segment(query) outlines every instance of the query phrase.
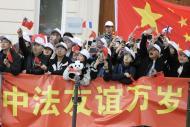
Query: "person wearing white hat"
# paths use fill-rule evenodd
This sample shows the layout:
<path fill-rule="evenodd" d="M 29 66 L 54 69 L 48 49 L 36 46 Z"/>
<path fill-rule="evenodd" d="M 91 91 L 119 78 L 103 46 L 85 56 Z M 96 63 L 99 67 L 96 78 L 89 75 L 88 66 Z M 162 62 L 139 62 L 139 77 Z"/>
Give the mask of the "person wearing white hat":
<path fill-rule="evenodd" d="M 32 42 L 32 50 L 31 50 L 27 48 L 23 38 L 23 33 L 22 29 L 20 29 L 16 32 L 18 33 L 19 41 L 19 46 L 21 51 L 22 51 L 24 58 L 24 65 L 22 69 L 23 69 L 22 73 L 32 74 L 41 75 L 39 74 L 44 74 L 47 70 L 48 59 L 47 58 L 43 53 L 43 51 L 45 44 L 45 39 L 40 35 L 35 35 L 34 38 L 34 42 Z"/>
<path fill-rule="evenodd" d="M 148 32 L 142 34 L 142 36 L 140 44 L 140 49 L 138 51 L 137 56 L 135 61 L 136 61 L 137 72 L 138 72 L 136 76 L 138 78 L 144 76 L 154 76 L 159 72 L 165 71 L 166 65 L 165 66 L 165 61 L 161 53 L 162 52 L 160 46 L 157 44 L 152 44 L 148 46 L 148 40 L 147 42 L 148 37 L 152 32 L 153 31 L 152 29 L 150 33 Z"/>
<path fill-rule="evenodd" d="M 21 71 L 21 59 L 19 55 L 18 55 L 14 49 L 12 49 L 12 42 L 10 37 L 8 36 L 4 36 L 1 38 L 0 45 L 1 49 L 0 54 L 0 72 L 8 72 L 14 74 L 12 75 L 16 75 L 20 73 Z"/>
<path fill-rule="evenodd" d="M 109 80 L 107 81 L 111 80 L 114 81 L 118 81 L 122 83 L 127 85 L 132 83 L 135 77 L 136 71 L 136 69 L 134 65 L 133 66 L 135 59 L 135 53 L 127 47 L 125 47 L 125 49 L 123 59 L 120 63 L 117 63 L 114 67 L 113 65 L 113 70 L 111 72 L 107 73 L 105 73 L 104 79 Z"/>
<path fill-rule="evenodd" d="M 179 65 L 177 71 L 177 77 L 179 77 L 190 78 L 190 51 L 188 50 L 182 50 L 184 51 L 180 51 L 179 54 L 178 58 L 179 60 Z"/>
<path fill-rule="evenodd" d="M 53 45 L 50 43 L 46 43 L 44 47 L 43 53 L 46 57 L 50 59 L 53 53 L 54 53 L 54 49 L 55 49 Z"/>
<path fill-rule="evenodd" d="M 108 44 L 110 44 L 113 38 L 113 34 L 112 36 L 113 33 L 114 25 L 112 21 L 106 21 L 104 27 L 105 25 L 105 31 L 104 35 L 103 35 L 106 40 L 107 40 Z"/>
<path fill-rule="evenodd" d="M 62 75 L 64 71 L 71 62 L 71 60 L 66 56 L 67 50 L 68 49 L 66 44 L 63 42 L 61 42 L 55 45 L 55 58 L 50 60 L 50 61 L 47 74 L 60 75 Z"/>
<path fill-rule="evenodd" d="M 165 73 L 164 73 L 166 77 L 176 77 L 177 75 L 176 76 L 176 71 L 178 68 L 179 63 L 178 60 L 178 54 L 179 46 L 173 41 L 168 41 L 168 46 L 166 45 L 164 50 L 163 51 L 163 57 L 165 60 L 165 64 L 167 65 L 165 71 Z"/>
<path fill-rule="evenodd" d="M 90 52 L 89 54 L 88 50 L 84 49 L 82 49 L 79 54 L 77 58 L 77 60 L 79 60 L 81 62 L 86 62 L 90 57 Z"/>
<path fill-rule="evenodd" d="M 53 46 L 54 46 L 60 42 L 61 41 L 62 33 L 60 29 L 56 28 L 53 30 L 52 31 L 50 35 L 49 42 L 53 44 Z"/>
<path fill-rule="evenodd" d="M 98 77 L 102 77 L 104 78 L 106 72 L 108 73 L 112 71 L 112 65 L 110 57 L 111 57 L 111 52 L 109 48 L 105 47 L 103 48 L 97 53 L 97 57 L 91 65 L 91 71 L 92 75 L 91 77 L 92 79 L 96 79 Z"/>
<path fill-rule="evenodd" d="M 101 50 L 103 48 L 108 46 L 106 39 L 103 37 L 99 38 L 96 39 L 97 43 L 96 42 L 96 47 Z"/>
<path fill-rule="evenodd" d="M 81 64 L 83 64 L 83 66 L 82 70 L 79 71 L 81 71 L 79 76 L 80 78 L 80 84 L 84 86 L 85 86 L 89 85 L 91 78 L 91 73 L 90 66 L 87 61 L 90 57 L 90 55 L 88 51 L 89 50 L 83 49 L 79 52 L 79 55 L 77 57 L 77 61 Z M 69 73 L 70 67 L 69 65 L 65 70 L 63 74 L 64 80 L 65 78 L 67 81 L 67 77 L 72 77 L 75 75 L 72 75 Z M 74 62 L 75 63 L 70 63 L 72 64 L 76 63 Z"/>
<path fill-rule="evenodd" d="M 72 47 L 75 45 L 76 41 L 75 43 L 76 40 L 72 37 L 68 36 L 64 36 L 63 38 L 63 42 L 67 45 L 68 48 L 66 56 L 70 58 L 72 58 Z"/>

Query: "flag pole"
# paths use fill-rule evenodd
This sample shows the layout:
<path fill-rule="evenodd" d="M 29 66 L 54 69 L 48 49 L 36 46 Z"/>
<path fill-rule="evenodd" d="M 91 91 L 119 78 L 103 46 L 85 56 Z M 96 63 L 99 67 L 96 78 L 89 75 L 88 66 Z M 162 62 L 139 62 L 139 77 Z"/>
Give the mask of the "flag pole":
<path fill-rule="evenodd" d="M 189 81 L 188 91 L 188 95 L 187 108 L 187 116 L 186 123 L 186 127 L 190 127 L 190 83 Z"/>
<path fill-rule="evenodd" d="M 72 127 L 76 127 L 77 115 L 77 110 L 78 102 L 81 102 L 81 100 L 78 96 L 78 92 L 80 85 L 80 79 L 79 75 L 76 75 L 75 78 L 74 92 L 73 107 L 72 123 Z"/>

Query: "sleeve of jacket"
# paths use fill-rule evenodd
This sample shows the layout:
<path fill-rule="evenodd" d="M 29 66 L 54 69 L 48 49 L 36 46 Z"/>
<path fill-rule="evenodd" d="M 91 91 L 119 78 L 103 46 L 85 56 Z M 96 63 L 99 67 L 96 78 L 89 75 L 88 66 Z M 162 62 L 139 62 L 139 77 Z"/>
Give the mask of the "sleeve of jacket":
<path fill-rule="evenodd" d="M 31 53 L 29 49 L 27 48 L 25 43 L 23 37 L 19 37 L 19 47 L 22 52 L 24 57 L 26 57 Z"/>
<path fill-rule="evenodd" d="M 92 80 L 96 79 L 97 78 L 98 70 L 99 69 L 94 68 L 94 66 L 95 62 L 93 62 L 90 67 L 90 75 Z"/>
<path fill-rule="evenodd" d="M 52 71 L 52 74 L 59 75 L 63 75 L 64 71 L 66 68 L 65 66 L 64 68 L 63 68 L 60 70 Z"/>
<path fill-rule="evenodd" d="M 64 70 L 63 75 L 64 80 L 69 80 L 70 79 L 69 76 L 69 66 Z"/>
<path fill-rule="evenodd" d="M 21 62 L 22 64 L 21 59 L 19 55 L 16 55 L 16 56 L 13 63 L 11 64 L 10 68 L 10 72 L 14 75 L 18 75 L 21 71 Z"/>
<path fill-rule="evenodd" d="M 140 51 L 139 49 L 140 56 L 146 56 L 148 53 L 146 43 L 147 45 L 147 36 L 143 34 L 142 33 L 142 38 L 140 44 Z"/>
<path fill-rule="evenodd" d="M 86 75 L 85 73 L 80 81 L 80 84 L 84 86 L 88 86 L 90 83 L 91 78 L 90 75 L 90 68 L 88 68 L 86 72 Z"/>
<path fill-rule="evenodd" d="M 20 56 L 15 52 L 16 51 L 11 50 L 11 54 L 13 58 L 13 63 L 10 63 L 10 68 L 5 67 L 5 71 L 4 69 L 5 72 L 9 72 L 13 74 L 14 75 L 18 75 L 21 71 L 21 62 L 22 64 Z"/>
<path fill-rule="evenodd" d="M 35 68 L 37 69 L 27 69 L 27 73 L 30 74 L 41 75 L 45 73 L 45 71 L 40 68 Z"/>

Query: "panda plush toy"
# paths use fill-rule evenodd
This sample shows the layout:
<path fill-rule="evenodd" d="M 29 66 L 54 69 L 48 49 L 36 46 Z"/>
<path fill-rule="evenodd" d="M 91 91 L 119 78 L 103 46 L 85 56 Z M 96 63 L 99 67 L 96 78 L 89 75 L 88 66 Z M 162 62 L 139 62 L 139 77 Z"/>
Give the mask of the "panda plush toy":
<path fill-rule="evenodd" d="M 75 62 L 70 64 L 65 70 L 63 74 L 63 78 L 66 80 L 70 80 L 75 81 L 75 77 L 76 75 L 80 76 L 82 73 L 83 67 L 84 69 L 84 64 L 79 61 L 75 61 Z"/>

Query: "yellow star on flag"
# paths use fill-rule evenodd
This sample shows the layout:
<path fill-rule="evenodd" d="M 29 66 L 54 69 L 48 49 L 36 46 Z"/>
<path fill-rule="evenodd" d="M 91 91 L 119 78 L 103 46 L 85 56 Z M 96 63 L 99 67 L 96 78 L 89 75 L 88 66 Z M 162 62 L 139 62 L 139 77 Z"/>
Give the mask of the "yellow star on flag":
<path fill-rule="evenodd" d="M 187 26 L 187 18 L 185 18 L 181 17 L 181 20 L 177 22 L 182 26 L 180 27 Z"/>
<path fill-rule="evenodd" d="M 190 43 L 190 36 L 187 32 L 184 36 L 186 42 L 188 42 L 189 41 Z"/>
<path fill-rule="evenodd" d="M 144 9 L 133 7 L 138 14 L 142 17 L 141 22 L 141 27 L 143 27 L 147 25 L 149 25 L 151 27 L 155 27 L 157 32 L 158 32 L 158 30 L 156 20 L 160 19 L 162 16 L 161 14 L 154 13 L 152 12 L 150 4 L 146 2 L 146 4 L 144 8 Z"/>

